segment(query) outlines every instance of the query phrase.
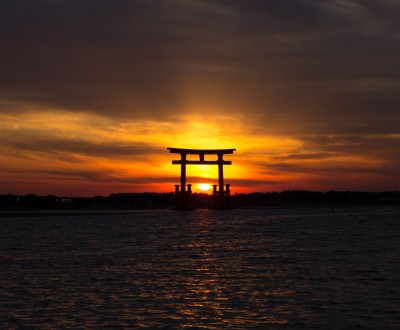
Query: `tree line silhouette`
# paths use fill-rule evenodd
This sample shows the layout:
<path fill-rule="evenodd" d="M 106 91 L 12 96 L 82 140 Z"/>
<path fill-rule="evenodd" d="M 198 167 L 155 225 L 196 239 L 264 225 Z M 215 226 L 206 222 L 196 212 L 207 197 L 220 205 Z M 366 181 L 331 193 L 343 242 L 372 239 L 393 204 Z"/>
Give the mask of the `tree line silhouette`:
<path fill-rule="evenodd" d="M 280 208 L 303 207 L 342 206 L 371 206 L 394 205 L 400 206 L 400 191 L 378 192 L 367 192 L 337 191 L 317 192 L 302 190 L 286 190 L 281 192 L 265 192 L 263 193 L 235 194 L 231 196 L 232 206 L 236 208 Z M 106 197 L 101 196 L 89 197 L 61 197 L 52 195 L 42 196 L 38 196 L 34 194 L 27 194 L 22 196 L 9 194 L 0 195 L 0 209 L 163 209 L 174 208 L 174 193 L 124 193 L 112 194 Z M 192 200 L 195 208 L 210 208 L 212 204 L 212 196 L 204 193 L 192 193 Z"/>

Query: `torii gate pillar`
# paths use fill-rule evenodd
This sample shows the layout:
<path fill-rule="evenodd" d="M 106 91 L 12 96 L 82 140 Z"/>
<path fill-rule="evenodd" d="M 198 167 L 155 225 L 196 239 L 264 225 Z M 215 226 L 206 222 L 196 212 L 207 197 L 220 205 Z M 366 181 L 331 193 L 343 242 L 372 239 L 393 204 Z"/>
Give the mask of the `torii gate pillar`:
<path fill-rule="evenodd" d="M 216 185 L 214 185 L 213 194 L 213 208 L 220 209 L 224 209 L 229 208 L 230 192 L 229 183 L 224 190 L 224 184 L 223 165 L 231 165 L 231 161 L 226 161 L 222 158 L 224 154 L 232 154 L 237 149 L 213 149 L 209 150 L 199 149 L 193 149 L 171 148 L 166 148 L 172 153 L 177 153 L 181 155 L 181 160 L 172 160 L 172 164 L 181 164 L 181 178 L 180 191 L 179 189 L 179 185 L 175 185 L 175 191 L 176 209 L 185 210 L 192 209 L 191 196 L 191 185 L 188 185 L 188 189 L 186 192 L 186 165 L 200 164 L 211 165 L 218 165 L 218 193 L 216 190 Z M 194 154 L 199 156 L 199 160 L 187 160 L 187 154 Z M 203 156 L 208 155 L 217 155 L 217 160 L 205 160 Z"/>

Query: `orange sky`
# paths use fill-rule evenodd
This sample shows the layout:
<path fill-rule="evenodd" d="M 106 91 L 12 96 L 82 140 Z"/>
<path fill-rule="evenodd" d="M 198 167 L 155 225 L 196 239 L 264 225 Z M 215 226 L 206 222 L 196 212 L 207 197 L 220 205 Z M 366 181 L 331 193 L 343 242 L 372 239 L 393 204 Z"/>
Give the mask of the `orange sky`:
<path fill-rule="evenodd" d="M 117 121 L 105 117 L 56 111 L 35 112 L 14 115 L 1 115 L 2 140 L 6 142 L 0 157 L 3 170 L 1 192 L 17 194 L 32 192 L 37 194 L 78 195 L 107 195 L 111 193 L 148 191 L 165 192 L 173 191 L 173 184 L 179 184 L 180 166 L 171 164 L 173 159 L 179 159 L 179 155 L 170 154 L 166 147 L 203 148 L 236 148 L 235 153 L 224 158 L 232 161 L 232 165 L 224 167 L 225 181 L 232 184 L 233 193 L 293 189 L 325 190 L 332 189 L 359 189 L 363 190 L 396 189 L 395 184 L 391 185 L 391 176 L 379 171 L 385 164 L 374 156 L 348 154 L 341 151 L 325 150 L 298 138 L 255 133 L 249 134 L 244 120 L 218 117 L 208 121 L 204 118 L 195 116 L 184 118 L 176 124 L 167 122 L 145 121 L 137 123 Z M 187 169 L 187 183 L 217 183 L 217 167 L 208 165 L 190 165 Z M 207 159 L 213 160 L 216 156 L 209 155 Z M 195 184 L 193 191 L 200 191 Z"/>
<path fill-rule="evenodd" d="M 0 16 L 0 21 L 8 28 L 0 30 L 0 193 L 79 196 L 107 195 L 122 192 L 169 192 L 179 183 L 180 168 L 170 162 L 180 157 L 169 153 L 166 147 L 209 149 L 236 148 L 235 154 L 224 156 L 233 163 L 225 168 L 225 177 L 233 193 L 293 189 L 320 190 L 360 190 L 369 191 L 400 190 L 399 156 L 400 132 L 400 73 L 398 63 L 399 44 L 397 6 L 388 0 L 377 3 L 352 1 L 307 2 L 290 0 L 283 2 L 205 1 L 174 0 L 166 2 L 127 1 L 113 2 L 99 0 L 94 2 L 37 2 L 35 6 L 20 7 L 13 1 L 6 2 Z M 188 166 L 188 183 L 217 183 L 217 166 Z"/>

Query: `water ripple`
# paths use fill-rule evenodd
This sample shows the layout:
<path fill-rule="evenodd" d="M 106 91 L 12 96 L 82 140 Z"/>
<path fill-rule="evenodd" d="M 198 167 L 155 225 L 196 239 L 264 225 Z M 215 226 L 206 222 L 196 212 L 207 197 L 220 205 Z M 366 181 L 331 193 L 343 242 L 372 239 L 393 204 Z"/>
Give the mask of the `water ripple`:
<path fill-rule="evenodd" d="M 320 329 L 349 329 L 357 327 L 375 329 L 396 329 L 400 327 L 399 307 L 400 237 L 400 210 L 371 210 L 365 209 L 331 214 L 325 210 L 292 211 L 240 210 L 225 212 L 202 211 L 184 212 L 161 211 L 115 215 L 60 216 L 37 218 L 1 218 L 0 249 L 0 322 L 5 329 L 34 328 L 78 328 L 87 329 L 115 327 L 119 328 L 186 329 L 295 329 L 299 328 Z"/>

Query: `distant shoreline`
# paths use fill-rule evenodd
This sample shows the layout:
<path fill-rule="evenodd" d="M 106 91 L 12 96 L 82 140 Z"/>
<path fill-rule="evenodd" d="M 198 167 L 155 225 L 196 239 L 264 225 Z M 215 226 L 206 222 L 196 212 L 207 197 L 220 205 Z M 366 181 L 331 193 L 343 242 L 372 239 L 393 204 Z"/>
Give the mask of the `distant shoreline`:
<path fill-rule="evenodd" d="M 172 193 L 121 193 L 112 194 L 107 197 L 98 196 L 91 198 L 82 198 L 74 197 L 68 198 L 51 195 L 45 196 L 38 196 L 30 193 L 24 196 L 9 195 L 0 195 L 0 216 L 15 216 L 19 213 L 23 216 L 28 216 L 31 212 L 33 216 L 46 216 L 49 211 L 53 215 L 82 215 L 99 213 L 104 214 L 117 214 L 134 212 L 140 210 L 166 210 L 177 209 L 177 197 Z M 400 191 L 380 192 L 353 192 L 349 191 L 341 192 L 336 191 L 318 192 L 299 190 L 287 190 L 280 192 L 238 194 L 230 195 L 227 201 L 226 209 L 255 209 L 259 208 L 274 209 L 317 208 L 366 207 L 380 207 L 385 206 L 400 207 Z M 202 193 L 193 193 L 189 196 L 190 202 L 190 209 L 212 209 L 215 203 L 214 196 Z"/>

